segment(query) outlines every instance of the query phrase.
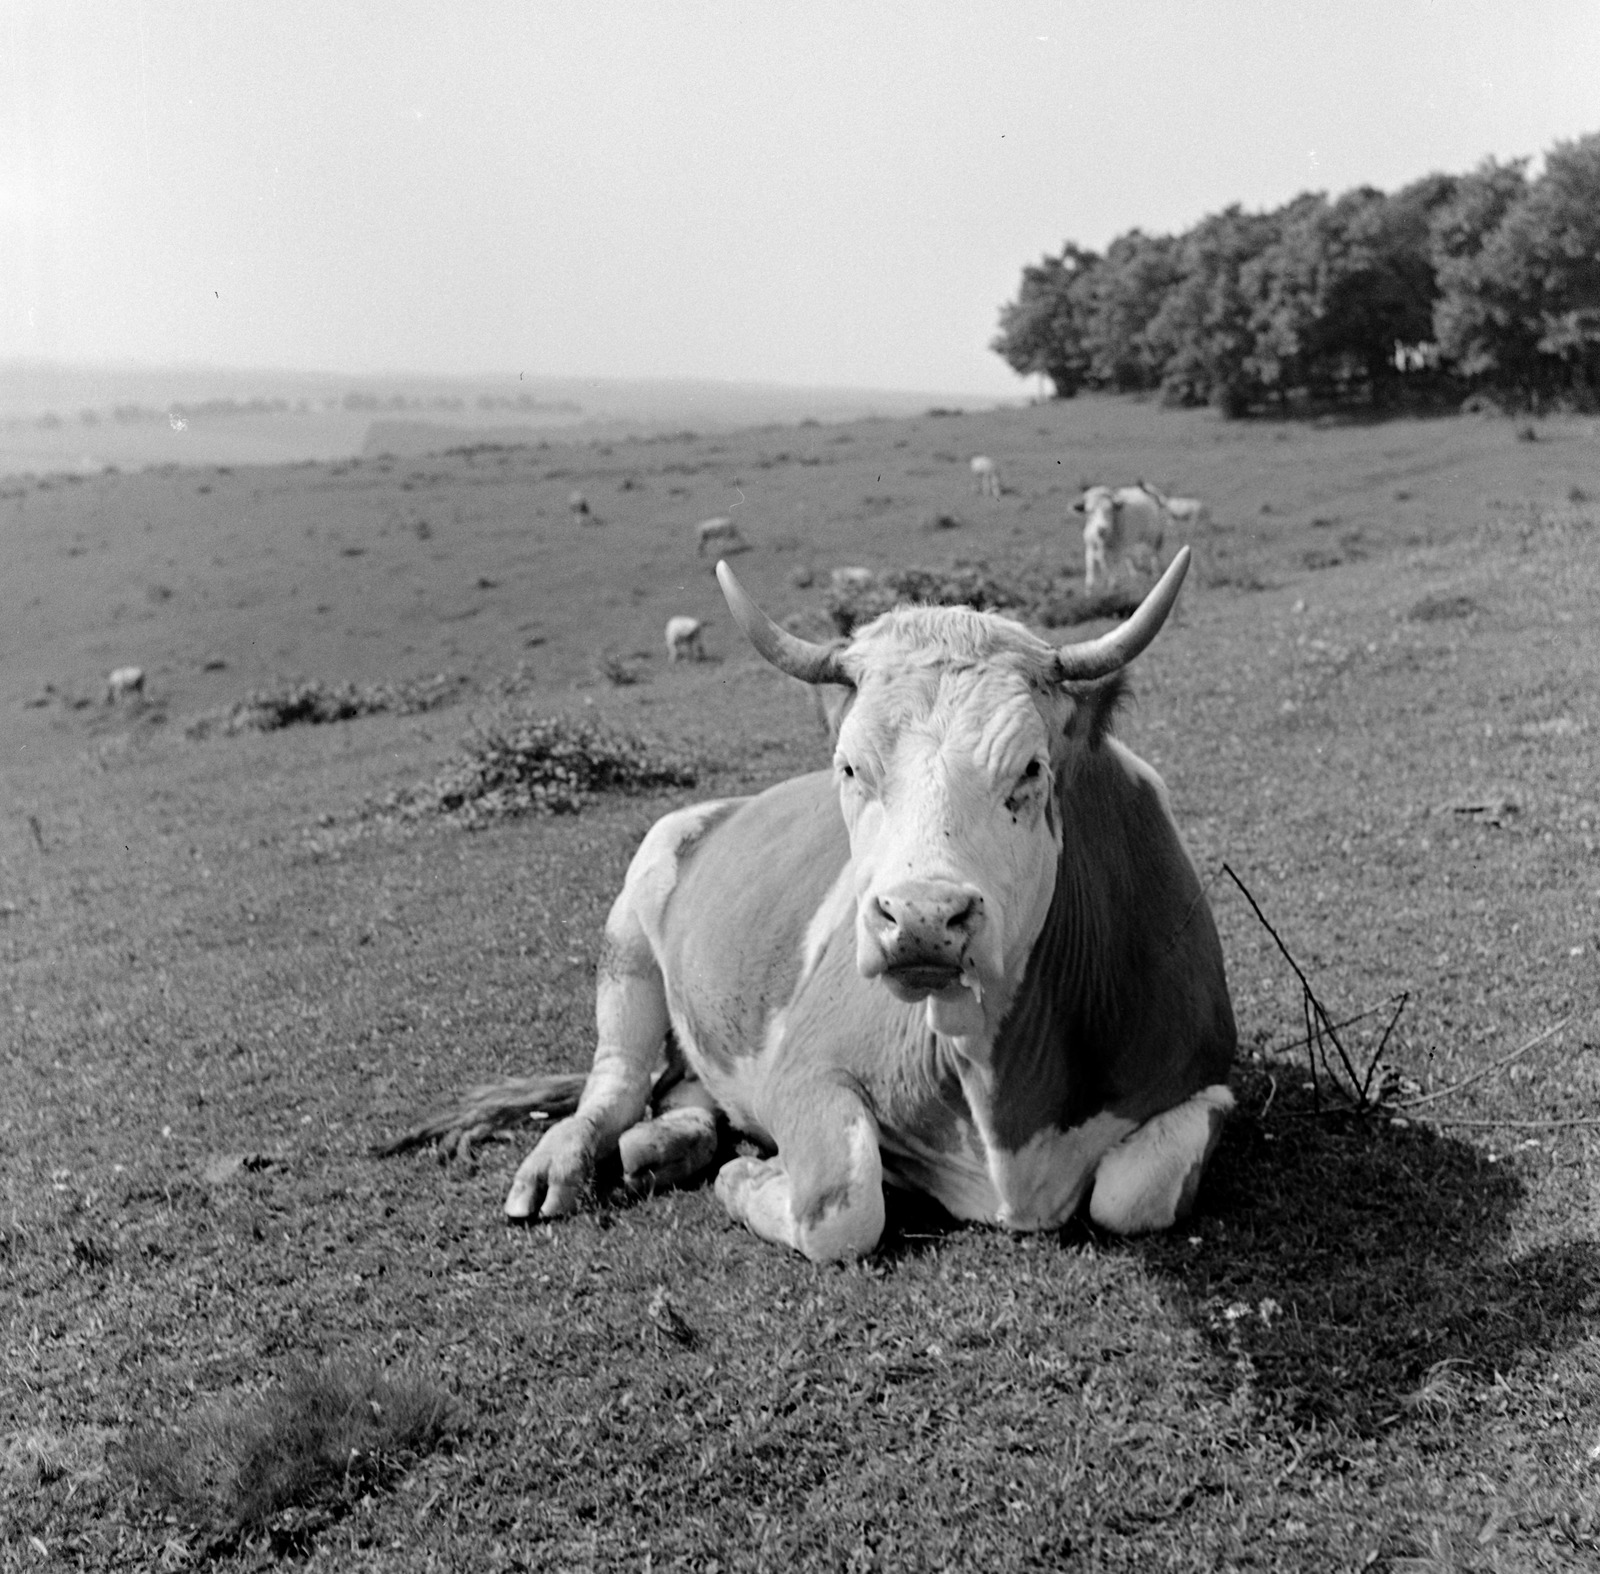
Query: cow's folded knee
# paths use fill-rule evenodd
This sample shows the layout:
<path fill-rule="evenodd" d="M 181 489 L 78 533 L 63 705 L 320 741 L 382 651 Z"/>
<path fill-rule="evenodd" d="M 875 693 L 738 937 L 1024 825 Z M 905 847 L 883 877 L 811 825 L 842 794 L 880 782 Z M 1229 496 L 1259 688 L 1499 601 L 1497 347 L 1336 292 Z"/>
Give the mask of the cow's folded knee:
<path fill-rule="evenodd" d="M 716 1193 L 731 1217 L 764 1239 L 789 1246 L 814 1262 L 846 1262 L 871 1253 L 881 1240 L 886 1216 L 881 1181 L 869 1187 L 850 1187 L 847 1183 L 832 1191 L 797 1193 L 781 1159 L 763 1160 L 739 1156 L 723 1166 L 716 1178 Z"/>
<path fill-rule="evenodd" d="M 764 1238 L 787 1245 L 816 1262 L 843 1262 L 869 1254 L 881 1240 L 885 1219 L 882 1169 L 876 1124 L 864 1110 L 836 1090 L 823 1089 L 797 1100 L 797 1107 L 813 1118 L 793 1122 L 780 1138 L 778 1155 L 771 1159 L 735 1158 L 719 1171 L 715 1188 L 730 1216 Z"/>
<path fill-rule="evenodd" d="M 1183 1103 L 1150 1118 L 1104 1155 L 1096 1171 L 1089 1212 L 1096 1225 L 1115 1233 L 1132 1234 L 1166 1229 L 1191 1210 L 1203 1172 L 1235 1101 L 1226 1086 L 1216 1085 L 1201 1090 Z"/>
<path fill-rule="evenodd" d="M 812 1207 L 801 1209 L 796 1221 L 796 1248 L 814 1262 L 846 1262 L 871 1254 L 882 1238 L 886 1217 L 882 1183 L 858 1193 L 843 1194 Z"/>

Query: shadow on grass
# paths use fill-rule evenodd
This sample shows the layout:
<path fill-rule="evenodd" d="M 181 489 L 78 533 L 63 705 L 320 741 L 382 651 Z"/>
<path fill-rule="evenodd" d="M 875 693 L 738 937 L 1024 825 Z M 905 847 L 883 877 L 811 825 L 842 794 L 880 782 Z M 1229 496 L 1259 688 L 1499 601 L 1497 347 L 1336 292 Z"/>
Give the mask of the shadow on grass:
<path fill-rule="evenodd" d="M 1525 1191 L 1515 1172 L 1469 1144 L 1423 1127 L 1312 1111 L 1309 1095 L 1279 1093 L 1265 1123 L 1245 1113 L 1233 1122 L 1213 1160 L 1194 1221 L 1169 1234 L 1129 1243 L 1150 1270 L 1181 1287 L 1193 1317 L 1234 1361 L 1247 1355 L 1260 1403 L 1293 1418 L 1371 1432 L 1414 1410 L 1448 1406 L 1463 1387 L 1480 1387 L 1529 1358 L 1565 1348 L 1600 1325 L 1593 1289 L 1600 1275 L 1600 1251 L 1585 1241 L 1508 1255 L 1512 1216 Z M 1241 1106 L 1259 1107 L 1245 1078 Z"/>

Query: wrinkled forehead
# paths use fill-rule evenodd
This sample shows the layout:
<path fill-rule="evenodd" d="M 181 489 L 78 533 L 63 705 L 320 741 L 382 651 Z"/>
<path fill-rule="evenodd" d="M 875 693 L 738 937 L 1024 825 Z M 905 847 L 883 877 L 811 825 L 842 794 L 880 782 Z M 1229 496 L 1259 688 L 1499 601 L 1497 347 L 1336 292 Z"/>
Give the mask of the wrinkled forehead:
<path fill-rule="evenodd" d="M 854 640 L 848 654 L 857 674 L 857 696 L 840 729 L 840 747 L 845 751 L 867 749 L 885 763 L 899 752 L 902 740 L 909 737 L 992 772 L 1004 771 L 1049 748 L 1048 719 L 1056 692 L 1052 678 L 1053 650 L 1020 626 L 994 616 L 955 609 L 915 609 L 886 615 Z"/>

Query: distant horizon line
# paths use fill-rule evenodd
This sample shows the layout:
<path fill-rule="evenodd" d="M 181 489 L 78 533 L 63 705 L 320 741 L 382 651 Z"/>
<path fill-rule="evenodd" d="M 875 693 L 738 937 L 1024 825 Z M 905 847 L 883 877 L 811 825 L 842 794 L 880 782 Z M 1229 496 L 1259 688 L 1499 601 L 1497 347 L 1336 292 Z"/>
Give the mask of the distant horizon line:
<path fill-rule="evenodd" d="M 30 356 L 0 356 L 0 375 L 36 372 L 92 374 L 120 373 L 299 378 L 321 382 L 398 380 L 473 385 L 511 381 L 550 384 L 612 384 L 620 386 L 700 386 L 807 394 L 895 395 L 906 398 L 957 397 L 994 403 L 1025 402 L 1030 397 L 1022 386 L 1013 394 L 961 388 L 848 382 L 792 382 L 775 379 L 687 373 L 641 374 L 503 371 L 449 372 L 391 368 L 379 371 L 340 370 L 264 364 L 228 363 L 199 360 L 154 361 L 132 356 L 83 359 Z"/>

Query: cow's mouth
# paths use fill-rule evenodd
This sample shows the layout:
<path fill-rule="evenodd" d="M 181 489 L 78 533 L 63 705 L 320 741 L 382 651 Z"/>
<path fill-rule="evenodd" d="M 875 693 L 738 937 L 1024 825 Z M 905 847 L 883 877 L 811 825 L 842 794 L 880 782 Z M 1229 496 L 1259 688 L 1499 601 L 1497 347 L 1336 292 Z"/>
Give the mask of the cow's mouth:
<path fill-rule="evenodd" d="M 896 997 L 908 1002 L 920 1001 L 930 995 L 936 994 L 964 985 L 964 970 L 958 965 L 931 963 L 890 966 L 882 976 Z"/>

